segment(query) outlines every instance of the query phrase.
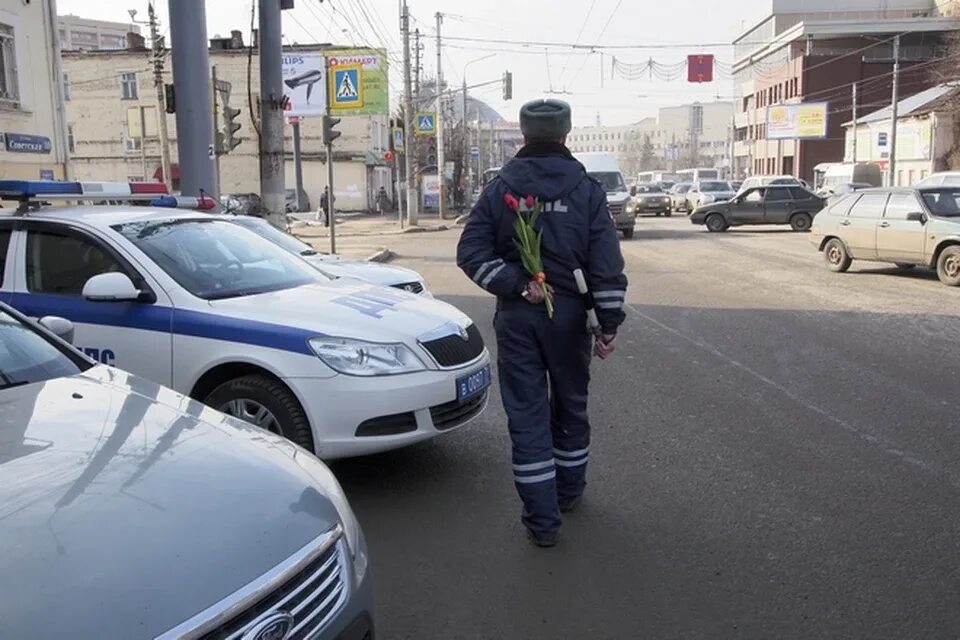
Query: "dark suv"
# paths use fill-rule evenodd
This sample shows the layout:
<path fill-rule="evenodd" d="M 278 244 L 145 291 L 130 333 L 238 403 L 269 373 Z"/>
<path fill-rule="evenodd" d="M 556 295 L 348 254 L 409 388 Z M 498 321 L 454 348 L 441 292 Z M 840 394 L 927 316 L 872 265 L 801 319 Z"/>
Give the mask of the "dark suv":
<path fill-rule="evenodd" d="M 789 224 L 794 231 L 803 232 L 809 231 L 812 225 L 813 218 L 825 205 L 825 199 L 800 186 L 765 186 L 749 189 L 737 195 L 733 200 L 708 204 L 698 208 L 690 215 L 691 223 L 705 225 L 710 232 L 722 232 L 732 226 L 771 224 Z"/>

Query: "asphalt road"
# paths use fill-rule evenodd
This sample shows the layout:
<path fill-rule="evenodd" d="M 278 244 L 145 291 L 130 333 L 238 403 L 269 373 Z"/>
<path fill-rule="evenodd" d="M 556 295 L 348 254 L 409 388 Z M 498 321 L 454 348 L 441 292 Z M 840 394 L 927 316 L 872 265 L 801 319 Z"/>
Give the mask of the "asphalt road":
<path fill-rule="evenodd" d="M 591 411 L 594 432 L 587 498 L 579 511 L 565 519 L 560 546 L 536 550 L 524 539 L 510 466 L 509 441 L 499 398 L 471 425 L 423 446 L 333 465 L 365 529 L 371 549 L 381 637 L 390 639 L 861 638 L 956 638 L 960 627 L 960 343 L 960 291 L 941 286 L 933 274 L 855 263 L 850 274 L 830 274 L 804 235 L 759 228 L 712 235 L 680 218 L 639 220 L 635 240 L 623 242 L 630 281 L 628 317 L 613 360 L 595 363 Z M 493 352 L 492 300 L 460 274 L 453 260 L 457 231 L 390 240 L 402 263 L 422 271 L 434 291 L 475 318 Z"/>

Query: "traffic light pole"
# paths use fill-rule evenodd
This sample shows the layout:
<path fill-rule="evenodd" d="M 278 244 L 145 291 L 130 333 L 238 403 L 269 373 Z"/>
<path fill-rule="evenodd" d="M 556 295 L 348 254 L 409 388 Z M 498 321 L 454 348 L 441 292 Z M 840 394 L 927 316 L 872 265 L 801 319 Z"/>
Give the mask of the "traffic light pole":
<path fill-rule="evenodd" d="M 222 144 L 218 142 L 217 137 L 220 132 L 220 107 L 219 92 L 217 89 L 217 69 L 216 65 L 212 65 L 211 70 L 211 85 L 213 88 L 213 116 L 214 120 L 215 172 L 218 186 L 221 182 L 221 176 L 220 157 L 223 152 Z"/>
<path fill-rule="evenodd" d="M 261 124 L 260 149 L 260 174 L 261 196 L 267 220 L 279 228 L 285 228 L 285 184 L 284 121 L 283 108 L 284 92 L 282 76 L 281 0 L 259 0 L 259 41 Z"/>
<path fill-rule="evenodd" d="M 437 95 L 436 128 L 437 160 L 437 170 L 439 190 L 438 201 L 438 214 L 440 219 L 444 219 L 446 206 L 445 199 L 446 195 L 445 182 L 445 169 L 443 111 L 442 57 L 441 30 L 443 15 L 438 11 L 435 16 L 436 22 L 437 85 L 436 90 Z"/>
<path fill-rule="evenodd" d="M 295 175 L 296 196 L 295 199 L 297 212 L 301 211 L 303 207 L 301 200 L 301 194 L 303 190 L 303 183 L 302 160 L 301 143 L 300 122 L 299 117 L 292 117 L 290 120 L 292 129 L 293 147 L 293 156 Z"/>
<path fill-rule="evenodd" d="M 401 28 L 403 40 L 404 84 L 404 101 L 403 105 L 404 125 L 404 139 L 405 187 L 407 202 L 407 221 L 412 227 L 418 224 L 418 207 L 415 184 L 414 157 L 415 153 L 414 132 L 415 113 L 413 106 L 413 89 L 412 85 L 409 22 L 409 14 L 406 0 L 403 0 L 401 11 Z"/>
<path fill-rule="evenodd" d="M 209 65 L 208 43 L 206 27 L 205 4 L 201 2 L 184 2 L 180 0 L 167 0 L 170 20 L 172 62 L 177 106 L 176 111 L 177 137 L 181 182 L 181 193 L 186 196 L 198 196 L 202 193 L 216 199 L 220 194 L 214 170 L 214 141 L 211 86 L 208 73 Z"/>

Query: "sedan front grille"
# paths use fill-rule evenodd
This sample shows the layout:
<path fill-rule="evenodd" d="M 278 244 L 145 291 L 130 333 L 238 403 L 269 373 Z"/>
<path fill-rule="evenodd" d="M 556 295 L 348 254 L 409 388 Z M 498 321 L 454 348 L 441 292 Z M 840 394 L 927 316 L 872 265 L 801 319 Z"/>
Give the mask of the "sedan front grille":
<path fill-rule="evenodd" d="M 342 539 L 338 539 L 321 552 L 261 598 L 199 637 L 205 640 L 238 640 L 255 625 L 271 614 L 287 612 L 295 619 L 292 628 L 286 640 L 303 640 L 314 637 L 344 606 L 348 593 L 346 553 Z"/>
<path fill-rule="evenodd" d="M 623 213 L 624 209 L 624 204 L 608 204 L 610 214 L 615 216 Z"/>
<path fill-rule="evenodd" d="M 421 342 L 422 346 L 430 353 L 440 367 L 454 367 L 471 362 L 480 356 L 484 350 L 484 340 L 475 324 L 471 324 L 466 330 L 467 335 L 466 340 L 458 334 L 448 335 L 437 339 Z"/>
<path fill-rule="evenodd" d="M 424 291 L 424 287 L 422 283 L 416 281 L 412 282 L 404 283 L 392 285 L 392 287 L 407 291 L 411 293 L 418 294 L 422 293 Z"/>
<path fill-rule="evenodd" d="M 460 401 L 454 401 L 433 407 L 430 410 L 434 425 L 437 430 L 447 430 L 462 425 L 480 413 L 484 407 L 487 401 L 489 390 L 483 392 L 475 397 Z"/>

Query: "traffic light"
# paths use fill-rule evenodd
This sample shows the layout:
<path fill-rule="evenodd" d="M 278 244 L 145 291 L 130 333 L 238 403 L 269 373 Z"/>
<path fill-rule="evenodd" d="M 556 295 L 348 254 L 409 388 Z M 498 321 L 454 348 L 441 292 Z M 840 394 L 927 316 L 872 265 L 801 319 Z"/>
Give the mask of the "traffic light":
<path fill-rule="evenodd" d="M 335 139 L 341 136 L 341 132 L 335 130 L 334 127 L 341 122 L 341 118 L 325 115 L 323 117 L 323 133 L 322 140 L 324 144 L 332 144 Z"/>
<path fill-rule="evenodd" d="M 241 143 L 242 139 L 234 134 L 241 128 L 241 124 L 236 120 L 241 113 L 241 109 L 235 108 L 225 105 L 223 111 L 225 121 L 224 132 L 225 143 L 224 147 L 225 153 L 237 147 Z"/>
<path fill-rule="evenodd" d="M 506 70 L 503 75 L 503 100 L 511 100 L 513 95 L 513 90 L 512 73 Z"/>
<path fill-rule="evenodd" d="M 172 114 L 176 112 L 176 105 L 174 84 L 170 83 L 164 85 L 164 95 L 165 109 L 166 113 Z"/>

